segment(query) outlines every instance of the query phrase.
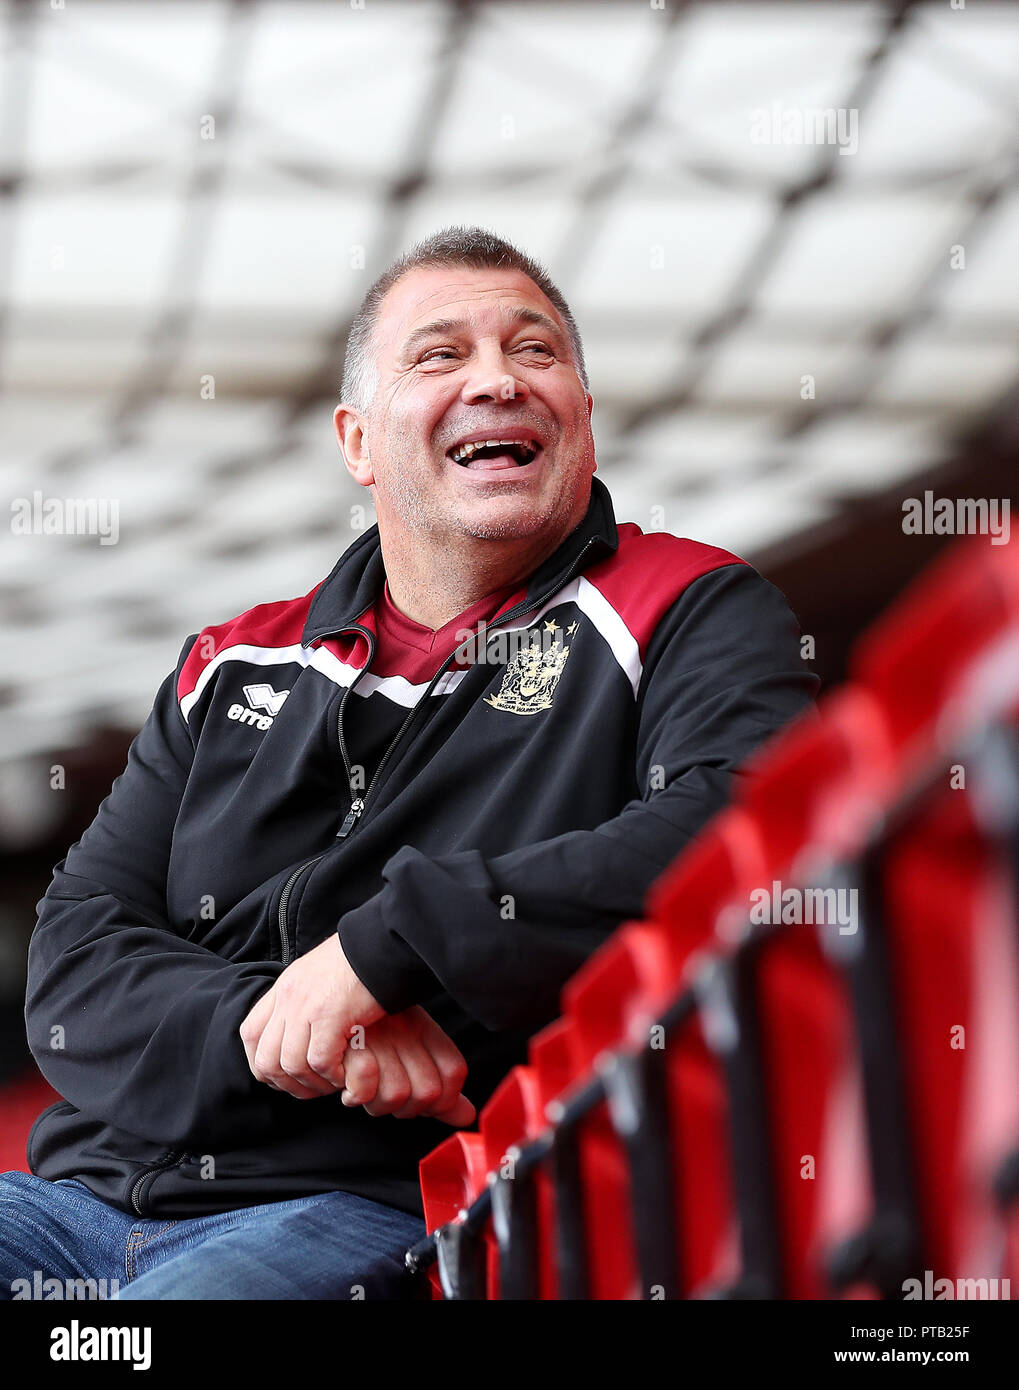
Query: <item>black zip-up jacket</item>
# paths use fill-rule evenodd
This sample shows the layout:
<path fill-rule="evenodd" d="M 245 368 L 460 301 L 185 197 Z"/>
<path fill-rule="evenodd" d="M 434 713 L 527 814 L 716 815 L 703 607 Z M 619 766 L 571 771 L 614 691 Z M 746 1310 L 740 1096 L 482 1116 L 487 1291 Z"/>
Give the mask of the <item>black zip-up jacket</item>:
<path fill-rule="evenodd" d="M 615 522 L 608 490 L 595 478 L 586 519 L 499 609 L 479 647 L 496 661 L 446 659 L 427 681 L 373 674 L 373 605 L 385 578 L 377 526 L 348 547 L 327 579 L 302 598 L 266 604 L 188 638 L 95 821 L 56 867 L 30 943 L 26 1015 L 29 1043 L 40 1069 L 64 1099 L 39 1116 L 28 1141 L 29 1168 L 42 1178 L 76 1177 L 117 1208 L 150 1217 L 193 1216 L 339 1189 L 421 1213 L 417 1161 L 452 1131 L 433 1118 L 373 1117 L 330 1096 L 300 1102 L 252 1078 L 238 1032 L 242 1020 L 290 961 L 337 931 L 351 966 L 388 1013 L 420 1003 L 458 1044 L 470 1068 L 464 1091 L 479 1109 L 512 1064 L 526 1060 L 526 1038 L 558 1014 L 561 985 L 622 921 L 640 917 L 648 888 L 726 798 L 732 775 L 761 741 L 811 704 L 818 682 L 801 661 L 798 626 L 782 594 L 745 562 L 717 548 Z M 526 629 L 541 646 L 530 653 L 508 645 Z"/>

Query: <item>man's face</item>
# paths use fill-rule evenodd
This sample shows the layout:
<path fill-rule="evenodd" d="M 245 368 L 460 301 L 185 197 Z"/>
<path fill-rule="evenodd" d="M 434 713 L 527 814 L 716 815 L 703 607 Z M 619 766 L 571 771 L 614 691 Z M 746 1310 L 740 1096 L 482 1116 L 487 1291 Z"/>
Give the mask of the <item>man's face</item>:
<path fill-rule="evenodd" d="M 381 533 L 428 531 L 431 541 L 469 537 L 485 540 L 523 540 L 546 532 L 556 544 L 582 520 L 589 502 L 591 477 L 596 467 L 590 417 L 593 400 L 578 376 L 567 331 L 555 307 L 526 275 L 516 271 L 424 266 L 409 272 L 392 287 L 381 304 L 375 340 L 379 379 L 374 399 L 356 431 L 353 413 L 337 410 L 337 428 L 350 468 L 359 481 L 372 487 Z M 505 447 L 459 457 L 456 450 L 468 441 L 511 441 Z"/>

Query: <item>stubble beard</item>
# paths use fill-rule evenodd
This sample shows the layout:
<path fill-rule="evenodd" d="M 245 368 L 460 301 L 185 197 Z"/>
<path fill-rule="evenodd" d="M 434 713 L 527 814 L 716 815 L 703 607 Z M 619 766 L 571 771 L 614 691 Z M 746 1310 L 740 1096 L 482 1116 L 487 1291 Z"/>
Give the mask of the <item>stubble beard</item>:
<path fill-rule="evenodd" d="M 575 504 L 579 483 L 575 478 L 571 489 L 567 475 L 559 474 L 551 494 L 542 494 L 540 502 L 529 504 L 524 515 L 517 514 L 487 516 L 483 514 L 484 502 L 479 499 L 478 514 L 472 516 L 470 507 L 466 506 L 461 511 L 451 500 L 419 486 L 416 478 L 410 478 L 387 465 L 383 473 L 384 492 L 388 502 L 406 527 L 453 544 L 460 538 L 497 541 L 530 538 L 559 522 L 564 526 Z"/>

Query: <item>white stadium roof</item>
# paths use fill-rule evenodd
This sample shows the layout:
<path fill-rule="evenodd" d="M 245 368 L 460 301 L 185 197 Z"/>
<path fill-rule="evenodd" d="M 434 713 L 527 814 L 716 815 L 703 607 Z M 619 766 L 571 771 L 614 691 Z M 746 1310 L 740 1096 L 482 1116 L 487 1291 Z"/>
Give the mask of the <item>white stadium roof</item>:
<path fill-rule="evenodd" d="M 347 325 L 372 277 L 414 240 L 447 224 L 482 223 L 548 265 L 578 317 L 591 375 L 600 470 L 622 519 L 650 526 L 651 507 L 663 507 L 665 528 L 757 557 L 809 534 L 853 498 L 890 489 L 938 463 L 1019 381 L 1019 190 L 1016 173 L 1019 13 L 1013 5 L 750 4 L 504 3 L 97 3 L 75 0 L 64 7 L 0 2 L 0 492 L 6 498 L 117 499 L 118 543 L 87 535 L 0 535 L 4 659 L 0 680 L 0 763 L 10 778 L 105 723 L 137 728 L 187 634 L 262 601 L 307 592 L 354 537 L 350 508 L 371 500 L 346 477 L 331 432 Z M 812 111 L 844 113 L 840 142 L 808 143 Z M 215 400 L 199 394 L 205 377 L 215 377 Z"/>

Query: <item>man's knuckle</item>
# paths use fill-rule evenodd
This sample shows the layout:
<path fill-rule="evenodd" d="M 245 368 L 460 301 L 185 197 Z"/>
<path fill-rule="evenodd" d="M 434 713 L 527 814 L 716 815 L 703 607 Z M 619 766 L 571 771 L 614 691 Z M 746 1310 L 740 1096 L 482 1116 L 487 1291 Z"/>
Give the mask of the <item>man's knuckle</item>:
<path fill-rule="evenodd" d="M 467 1078 L 468 1068 L 465 1062 L 462 1058 L 456 1061 L 452 1061 L 442 1068 L 442 1073 L 449 1083 L 455 1086 L 459 1089 Z"/>
<path fill-rule="evenodd" d="M 362 1054 L 345 1061 L 344 1069 L 348 1082 L 352 1081 L 356 1084 L 364 1084 L 373 1078 L 376 1068 L 373 1060 Z"/>
<path fill-rule="evenodd" d="M 309 1049 L 307 1060 L 311 1070 L 319 1074 L 325 1074 L 332 1070 L 335 1060 L 331 1049 L 320 1047 L 313 1047 Z"/>
<path fill-rule="evenodd" d="M 433 1105 L 443 1096 L 444 1088 L 440 1080 L 436 1078 L 422 1083 L 413 1090 L 413 1100 L 425 1106 Z"/>

